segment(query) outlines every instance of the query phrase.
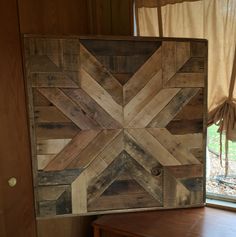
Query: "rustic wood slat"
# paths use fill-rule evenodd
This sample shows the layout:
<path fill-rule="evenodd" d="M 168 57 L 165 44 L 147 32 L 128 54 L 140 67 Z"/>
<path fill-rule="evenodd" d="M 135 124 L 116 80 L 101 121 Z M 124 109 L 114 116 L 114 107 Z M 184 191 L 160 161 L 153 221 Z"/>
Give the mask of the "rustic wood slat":
<path fill-rule="evenodd" d="M 146 150 L 154 156 L 160 164 L 164 166 L 181 165 L 181 163 L 164 148 L 146 129 L 127 129 L 127 132 L 135 139 L 136 143 L 140 145 L 144 150 Z"/>
<path fill-rule="evenodd" d="M 67 122 L 71 122 L 71 120 L 67 117 L 58 109 L 54 106 L 36 106 L 34 107 L 35 121 L 37 123 L 48 123 L 53 122 L 58 123 L 63 122 L 61 123 Z"/>
<path fill-rule="evenodd" d="M 101 107 L 109 113 L 111 117 L 112 117 L 121 124 L 123 124 L 123 113 L 121 105 L 117 104 L 113 99 L 111 95 L 107 93 L 105 89 L 98 84 L 98 83 L 94 81 L 92 77 L 82 69 L 81 70 L 81 88 L 95 100 Z"/>
<path fill-rule="evenodd" d="M 200 87 L 204 87 L 205 74 L 203 73 L 176 73 L 165 85 L 166 88 L 174 87 L 177 88 L 190 87 L 195 87 L 199 88 Z"/>
<path fill-rule="evenodd" d="M 69 76 L 64 73 L 31 73 L 31 79 L 32 87 L 50 87 L 55 88 L 53 87 L 68 88 L 77 88 L 79 87 Z"/>
<path fill-rule="evenodd" d="M 196 94 L 198 91 L 198 89 L 192 88 L 183 88 L 185 89 L 181 89 L 173 98 L 163 109 L 148 125 L 148 127 L 165 127 L 179 112 Z"/>
<path fill-rule="evenodd" d="M 82 131 L 77 134 L 70 142 L 67 146 L 63 147 L 65 148 L 59 152 L 52 161 L 48 164 L 44 170 L 48 171 L 57 170 L 62 170 L 66 168 L 78 155 L 85 147 L 89 145 L 90 142 L 99 134 L 100 130 L 89 130 L 87 131 Z"/>
<path fill-rule="evenodd" d="M 114 119 L 97 103 L 84 91 L 81 89 L 63 89 L 63 92 L 81 107 L 84 112 L 90 117 L 98 123 L 101 127 L 102 128 L 112 129 L 119 128 L 117 129 L 122 128 L 121 124 L 120 124 Z"/>
<path fill-rule="evenodd" d="M 156 94 L 159 90 L 161 90 L 162 83 L 161 78 L 161 71 L 158 72 L 158 73 L 153 76 L 153 77 L 138 93 L 129 103 L 124 106 L 124 125 L 127 126 L 130 122 L 146 105 Z"/>
<path fill-rule="evenodd" d="M 78 158 L 73 160 L 68 166 L 68 168 L 86 168 L 102 151 L 105 147 L 109 145 L 116 136 L 118 136 L 121 131 L 122 130 L 102 130 L 99 134 L 99 135 L 95 137 L 96 138 L 92 140 L 85 149 L 83 149 L 78 155 L 77 154 Z"/>
<path fill-rule="evenodd" d="M 181 89 L 173 88 L 171 89 L 163 89 L 152 98 L 149 103 L 146 104 L 142 110 L 138 113 L 137 114 L 133 120 L 129 123 L 129 127 L 141 128 L 146 127 L 159 112 L 163 109 L 180 90 Z"/>
<path fill-rule="evenodd" d="M 176 70 L 178 71 L 187 61 L 190 57 L 190 42 L 176 42 Z"/>
<path fill-rule="evenodd" d="M 175 159 L 179 161 L 182 165 L 193 164 L 200 164 L 200 162 L 184 147 L 180 141 L 176 139 L 177 138 L 170 133 L 169 133 L 167 129 L 163 128 L 148 128 L 147 130 L 175 157 Z"/>
<path fill-rule="evenodd" d="M 56 88 L 38 88 L 39 92 L 43 94 L 49 100 L 62 112 L 69 118 L 80 128 L 84 130 L 85 129 L 99 128 L 99 125 L 93 120 L 85 115 L 80 108 L 61 91 L 60 89 Z"/>
<path fill-rule="evenodd" d="M 142 89 L 147 83 L 161 68 L 161 58 L 162 52 L 161 48 L 157 50 L 156 51 L 141 67 L 132 77 L 124 86 L 124 105 L 125 105 Z"/>
<path fill-rule="evenodd" d="M 123 95 L 122 85 L 115 79 L 109 71 L 100 64 L 94 56 L 90 53 L 81 45 L 80 48 L 80 53 L 81 67 L 98 83 L 109 93 L 114 100 L 115 101 L 120 105 L 122 105 Z"/>

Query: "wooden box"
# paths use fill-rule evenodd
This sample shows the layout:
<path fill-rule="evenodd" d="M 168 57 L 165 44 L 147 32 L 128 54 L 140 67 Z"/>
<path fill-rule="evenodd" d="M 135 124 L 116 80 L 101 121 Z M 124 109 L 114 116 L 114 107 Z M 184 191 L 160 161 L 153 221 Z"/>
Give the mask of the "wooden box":
<path fill-rule="evenodd" d="M 29 111 L 35 192 L 38 216 L 49 216 L 64 214 L 89 214 L 189 207 L 204 205 L 204 182 L 206 118 L 207 40 L 169 38 L 127 37 L 118 38 L 112 37 L 53 37 L 25 36 L 24 41 L 26 77 L 28 91 Z"/>

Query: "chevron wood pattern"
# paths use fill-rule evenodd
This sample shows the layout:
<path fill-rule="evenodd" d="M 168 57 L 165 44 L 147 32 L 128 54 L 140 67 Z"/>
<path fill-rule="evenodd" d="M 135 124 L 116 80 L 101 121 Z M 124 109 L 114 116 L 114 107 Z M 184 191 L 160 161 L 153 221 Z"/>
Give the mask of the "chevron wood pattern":
<path fill-rule="evenodd" d="M 26 65 L 26 73 L 28 90 L 31 131 L 32 157 L 34 176 L 35 193 L 38 216 L 53 216 L 63 214 L 87 214 L 141 210 L 175 208 L 204 205 L 204 182 L 206 115 L 207 46 L 206 40 L 143 38 L 98 38 L 80 37 L 52 38 L 31 36 L 24 39 Z"/>

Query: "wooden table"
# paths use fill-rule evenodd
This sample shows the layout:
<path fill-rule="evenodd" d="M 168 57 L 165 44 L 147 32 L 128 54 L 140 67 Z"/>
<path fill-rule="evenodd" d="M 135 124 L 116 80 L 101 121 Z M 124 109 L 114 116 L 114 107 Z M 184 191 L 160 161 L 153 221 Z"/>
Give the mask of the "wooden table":
<path fill-rule="evenodd" d="M 94 231 L 94 237 L 127 237 L 125 236 L 134 237 L 236 237 L 236 212 L 232 212 L 211 208 L 203 208 L 170 210 L 146 212 L 106 215 L 102 216 L 93 223 Z"/>

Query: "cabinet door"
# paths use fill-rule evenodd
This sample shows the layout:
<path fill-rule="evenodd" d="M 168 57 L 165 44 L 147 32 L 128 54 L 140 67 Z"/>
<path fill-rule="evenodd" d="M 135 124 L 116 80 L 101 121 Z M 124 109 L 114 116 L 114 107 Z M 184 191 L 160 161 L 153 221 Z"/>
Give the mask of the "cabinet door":
<path fill-rule="evenodd" d="M 187 207 L 204 205 L 203 176 L 205 141 L 205 91 L 207 42 L 202 40 L 143 38 L 75 38 L 41 38 L 25 37 L 26 66 L 30 107 L 31 133 L 37 204 L 39 216 L 67 214 L 86 214 Z"/>

